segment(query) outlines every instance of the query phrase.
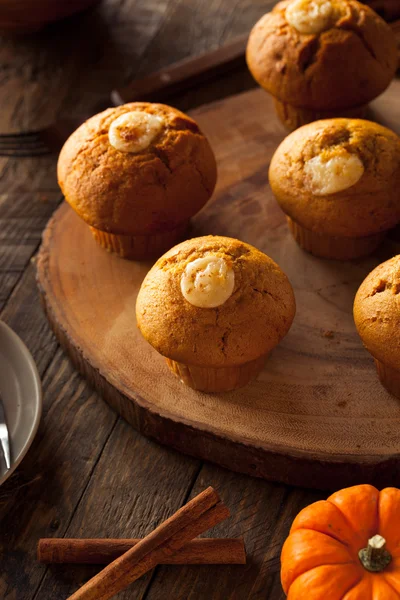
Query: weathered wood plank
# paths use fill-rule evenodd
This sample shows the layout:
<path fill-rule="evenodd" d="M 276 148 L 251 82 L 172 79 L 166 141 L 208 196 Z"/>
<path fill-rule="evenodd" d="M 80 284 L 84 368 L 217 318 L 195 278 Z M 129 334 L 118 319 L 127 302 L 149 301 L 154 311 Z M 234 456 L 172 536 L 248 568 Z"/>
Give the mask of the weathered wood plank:
<path fill-rule="evenodd" d="M 31 263 L 19 281 L 0 315 L 1 319 L 7 323 L 21 338 L 25 343 L 31 352 L 34 358 L 41 376 L 43 376 L 47 368 L 57 349 L 58 345 L 51 331 L 39 301 L 35 278 L 35 268 Z"/>
<path fill-rule="evenodd" d="M 244 537 L 248 561 L 246 566 L 234 566 L 180 567 L 178 573 L 176 568 L 169 566 L 158 568 L 146 600 L 163 600 L 166 590 L 174 600 L 232 600 L 283 600 L 284 596 L 279 580 L 281 546 L 289 531 L 292 522 L 297 512 L 306 505 L 323 497 L 323 493 L 292 489 L 284 485 L 273 484 L 229 472 L 214 465 L 206 464 L 202 469 L 191 492 L 191 496 L 196 495 L 202 489 L 210 485 L 214 486 L 231 510 L 232 517 L 209 532 L 206 536 L 219 537 Z"/>
<path fill-rule="evenodd" d="M 12 292 L 18 281 L 20 277 L 20 273 L 16 271 L 11 272 L 0 273 L 0 313 L 3 308 L 5 304 Z"/>
<path fill-rule="evenodd" d="M 48 191 L 46 192 L 33 190 L 25 191 L 20 190 L 16 192 L 0 194 L 0 215 L 2 219 L 7 220 L 15 219 L 21 228 L 24 220 L 28 220 L 26 228 L 28 231 L 33 229 L 29 225 L 29 219 L 36 219 L 38 222 L 34 232 L 36 234 L 39 227 L 39 220 L 45 224 L 49 217 L 61 200 L 61 193 L 59 189 L 56 191 Z"/>
<path fill-rule="evenodd" d="M 249 32 L 256 23 L 265 13 L 270 11 L 277 2 L 274 0 L 242 0 L 236 4 L 236 10 L 231 12 L 229 22 L 226 23 L 225 30 L 225 39 L 231 39 L 238 35 L 239 35 Z"/>
<path fill-rule="evenodd" d="M 37 249 L 40 242 L 43 229 L 52 213 L 59 203 L 61 198 L 60 192 L 15 192 L 0 196 L 0 272 L 17 271 L 22 272 L 27 266 L 32 256 Z"/>
<path fill-rule="evenodd" d="M 99 85 L 102 85 L 102 93 L 107 93 L 112 86 L 120 85 L 123 80 L 128 81 L 136 76 L 143 57 L 165 21 L 178 4 L 179 0 L 148 0 L 144 3 L 140 0 L 120 0 L 116 2 L 104 2 L 97 8 L 99 20 L 103 23 L 102 28 L 98 28 L 99 32 L 98 37 L 105 36 L 112 42 L 106 53 L 103 47 L 99 46 L 99 56 L 100 60 L 96 65 L 96 69 L 101 70 L 101 80 L 95 76 L 92 65 L 90 65 L 91 73 L 87 88 L 92 92 L 97 89 L 99 93 Z M 107 81 L 103 74 L 106 70 L 112 81 Z M 92 27 L 92 23 L 87 23 L 88 27 Z M 99 44 L 103 43 L 98 39 Z M 103 86 L 108 83 L 108 87 Z"/>
<path fill-rule="evenodd" d="M 60 194 L 56 174 L 56 162 L 57 158 L 53 155 L 46 156 L 20 159 L 0 157 L 0 189 L 2 194 L 11 194 L 15 192 L 20 194 L 25 192 L 33 196 L 37 193 L 45 195 L 55 193 Z M 0 101 L 2 101 L 2 94 L 0 89 Z M 2 131 L 0 119 L 0 132 Z M 24 216 L 23 211 L 20 216 Z"/>
<path fill-rule="evenodd" d="M 48 341 L 52 338 L 39 305 L 34 274 L 32 270 L 26 275 L 22 286 L 17 287 L 21 279 L 40 243 L 43 228 L 60 201 L 60 192 L 44 192 L 17 192 L 0 195 L 0 314 L 15 330 L 19 330 L 24 338 L 24 329 L 26 325 L 26 335 L 31 326 L 34 330 L 31 337 L 33 345 L 40 340 L 35 336 L 46 330 Z M 8 310 L 3 310 L 14 290 L 16 294 Z M 47 366 L 48 360 L 43 362 L 43 369 Z M 30 324 L 33 315 L 35 325 Z M 53 340 L 53 347 L 57 346 Z"/>
<path fill-rule="evenodd" d="M 142 76 L 167 65 L 174 61 L 180 60 L 189 56 L 202 53 L 220 46 L 225 42 L 239 35 L 248 33 L 259 18 L 276 3 L 272 0 L 260 0 L 256 2 L 237 0 L 233 0 L 229 3 L 224 0 L 209 0 L 206 5 L 200 0 L 189 2 L 181 0 L 171 5 L 160 28 L 148 46 L 140 62 L 137 74 Z"/>
<path fill-rule="evenodd" d="M 199 469 L 199 461 L 186 457 L 157 445 L 142 437 L 120 418 L 97 464 L 89 485 L 65 534 L 69 537 L 141 537 L 147 534 L 178 509 L 184 503 Z M 56 598 L 65 598 L 72 594 L 82 583 L 96 572 L 96 567 L 79 567 L 53 566 L 46 575 L 36 597 L 42 600 L 52 600 Z M 150 572 L 127 590 L 117 595 L 118 600 L 137 600 L 142 599 L 151 580 Z"/>
<path fill-rule="evenodd" d="M 115 424 L 117 416 L 106 404 L 101 402 L 76 373 L 59 350 L 43 380 L 44 394 L 44 414 L 37 437 L 30 451 L 17 471 L 0 490 L 0 553 L 2 557 L 0 569 L 0 597 L 6 600 L 32 600 L 46 568 L 36 562 L 36 544 L 40 537 L 65 534 L 72 516 L 102 451 L 103 447 Z"/>

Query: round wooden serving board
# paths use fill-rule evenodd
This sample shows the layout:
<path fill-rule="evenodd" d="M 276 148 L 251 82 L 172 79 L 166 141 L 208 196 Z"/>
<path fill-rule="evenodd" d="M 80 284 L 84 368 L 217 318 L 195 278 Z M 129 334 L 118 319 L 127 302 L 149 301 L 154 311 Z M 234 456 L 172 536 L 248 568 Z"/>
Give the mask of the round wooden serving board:
<path fill-rule="evenodd" d="M 95 243 L 87 226 L 65 204 L 58 210 L 46 229 L 38 263 L 38 280 L 46 311 L 56 334 L 79 369 L 114 408 L 143 434 L 184 452 L 248 474 L 301 486 L 331 489 L 362 482 L 370 482 L 379 486 L 400 484 L 400 401 L 388 394 L 378 382 L 371 356 L 364 349 L 353 324 L 352 305 L 356 290 L 369 271 L 382 261 L 400 251 L 400 245 L 393 239 L 387 241 L 377 255 L 364 260 L 345 263 L 318 259 L 301 251 L 290 236 L 285 220 L 268 187 L 268 164 L 275 149 L 286 134 L 274 115 L 271 99 L 260 89 L 196 110 L 196 118 L 210 139 L 219 162 L 219 184 L 212 201 L 195 219 L 190 235 L 219 234 L 236 237 L 254 245 L 273 258 L 287 274 L 295 290 L 297 313 L 291 332 L 273 352 L 257 381 L 234 393 L 206 395 L 189 389 L 170 373 L 163 358 L 141 338 L 135 322 L 135 303 L 138 289 L 151 264 L 130 262 L 108 254 Z M 375 117 L 393 128 L 400 129 L 400 81 L 396 82 L 374 105 Z"/>

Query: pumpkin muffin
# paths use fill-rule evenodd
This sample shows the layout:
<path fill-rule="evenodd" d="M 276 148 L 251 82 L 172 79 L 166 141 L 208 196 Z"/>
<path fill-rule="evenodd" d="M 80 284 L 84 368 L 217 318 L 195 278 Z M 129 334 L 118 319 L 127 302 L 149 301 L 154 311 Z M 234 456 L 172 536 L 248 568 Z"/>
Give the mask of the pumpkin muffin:
<path fill-rule="evenodd" d="M 189 240 L 174 247 L 157 261 L 144 280 L 138 295 L 136 310 L 138 326 L 143 336 L 159 353 L 165 357 L 170 368 L 182 381 L 192 388 L 208 392 L 218 392 L 232 390 L 244 385 L 261 371 L 268 354 L 288 332 L 295 314 L 295 301 L 292 288 L 286 276 L 274 261 L 254 247 L 235 239 L 217 236 L 207 236 Z"/>
<path fill-rule="evenodd" d="M 140 259 L 158 256 L 181 238 L 187 227 L 190 218 L 204 206 L 211 196 L 215 187 L 217 174 L 215 157 L 208 141 L 194 120 L 177 110 L 166 105 L 138 102 L 111 108 L 89 119 L 73 133 L 62 148 L 58 163 L 58 181 L 67 201 L 82 219 L 89 225 L 95 238 L 103 247 L 124 257 Z"/>
<path fill-rule="evenodd" d="M 343 260 L 361 257 L 373 251 L 383 239 L 387 231 L 400 221 L 400 138 L 387 128 L 372 122 L 356 119 L 330 119 L 311 123 L 298 129 L 285 138 L 274 154 L 269 171 L 269 177 L 271 188 L 278 202 L 285 213 L 293 236 L 302 248 L 317 256 Z"/>
<path fill-rule="evenodd" d="M 392 80 L 397 68 L 397 53 L 395 36 L 389 25 L 369 7 L 354 0 L 291 0 L 278 3 L 271 12 L 263 16 L 253 29 L 249 38 L 247 50 L 247 62 L 252 75 L 261 86 L 273 96 L 277 113 L 282 122 L 291 130 L 314 120 L 335 117 L 361 117 L 365 115 L 366 104 L 384 91 Z"/>
<path fill-rule="evenodd" d="M 359 334 L 365 346 L 374 358 L 380 380 L 389 392 L 400 398 L 400 263 L 400 254 L 376 267 L 376 268 L 369 274 L 361 285 L 356 295 L 354 305 L 354 319 Z"/>

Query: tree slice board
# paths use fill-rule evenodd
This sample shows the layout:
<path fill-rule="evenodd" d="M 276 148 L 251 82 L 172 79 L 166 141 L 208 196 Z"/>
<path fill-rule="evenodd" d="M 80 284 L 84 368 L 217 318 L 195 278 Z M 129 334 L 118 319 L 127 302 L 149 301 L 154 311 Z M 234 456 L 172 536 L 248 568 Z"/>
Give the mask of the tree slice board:
<path fill-rule="evenodd" d="M 284 216 L 274 200 L 268 185 L 268 163 L 285 133 L 275 116 L 270 98 L 262 90 L 255 90 L 200 109 L 194 114 L 211 141 L 219 162 L 219 183 L 212 201 L 193 221 L 190 237 L 208 234 L 219 234 L 236 237 L 256 246 L 274 259 L 287 274 L 295 290 L 297 313 L 292 329 L 280 345 L 273 351 L 257 381 L 238 391 L 222 394 L 205 394 L 194 391 L 183 385 L 168 369 L 164 359 L 142 339 L 135 322 L 135 303 L 138 290 L 151 263 L 129 262 L 107 253 L 95 243 L 87 227 L 65 203 L 55 214 L 45 231 L 38 261 L 38 283 L 46 312 L 57 336 L 78 368 L 107 401 L 141 433 L 178 450 L 247 474 L 300 486 L 329 489 L 365 482 L 380 486 L 400 484 L 400 401 L 388 394 L 378 381 L 372 358 L 363 347 L 353 324 L 352 307 L 355 292 L 367 273 L 384 260 L 400 251 L 400 245 L 393 237 L 387 240 L 376 255 L 363 260 L 344 263 L 315 258 L 299 249 L 289 233 Z M 400 127 L 400 81 L 396 82 L 374 105 L 375 117 L 394 128 Z"/>

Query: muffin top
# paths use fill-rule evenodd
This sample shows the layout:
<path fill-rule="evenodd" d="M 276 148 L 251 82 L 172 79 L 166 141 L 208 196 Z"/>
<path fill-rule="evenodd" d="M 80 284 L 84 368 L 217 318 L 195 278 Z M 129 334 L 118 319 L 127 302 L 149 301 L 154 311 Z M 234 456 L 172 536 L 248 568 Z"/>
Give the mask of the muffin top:
<path fill-rule="evenodd" d="M 130 103 L 115 108 L 111 108 L 91 118 L 79 127 L 69 138 L 61 151 L 58 163 L 58 180 L 66 199 L 83 220 L 97 229 L 116 234 L 138 235 L 156 233 L 173 229 L 199 211 L 212 195 L 216 181 L 216 161 L 211 147 L 194 120 L 177 110 L 162 104 L 142 103 Z"/>
<path fill-rule="evenodd" d="M 306 229 L 332 236 L 361 237 L 387 230 L 400 222 L 400 201 L 399 197 L 400 177 L 400 138 L 390 130 L 373 122 L 357 119 L 327 119 L 308 124 L 298 129 L 285 138 L 276 151 L 270 165 L 269 176 L 271 188 L 284 212 Z"/>
<path fill-rule="evenodd" d="M 258 83 L 281 101 L 299 107 L 320 110 L 334 110 L 362 105 L 379 95 L 389 84 L 397 69 L 396 39 L 389 25 L 370 8 L 354 0 L 291 0 L 278 3 L 271 12 L 263 16 L 250 33 L 247 50 L 247 60 L 249 68 Z"/>
<path fill-rule="evenodd" d="M 286 276 L 274 261 L 254 247 L 235 239 L 217 236 L 207 236 L 188 240 L 174 247 L 157 261 L 144 280 L 137 299 L 136 312 L 139 329 L 147 341 L 164 356 L 185 364 L 218 367 L 241 365 L 268 353 L 288 332 L 295 314 L 295 301 L 292 288 Z"/>
<path fill-rule="evenodd" d="M 395 369 L 400 370 L 400 254 L 377 266 L 370 274 L 369 274 L 361 285 L 356 295 L 354 305 L 354 319 L 359 334 L 368 351 L 378 360 Z"/>

